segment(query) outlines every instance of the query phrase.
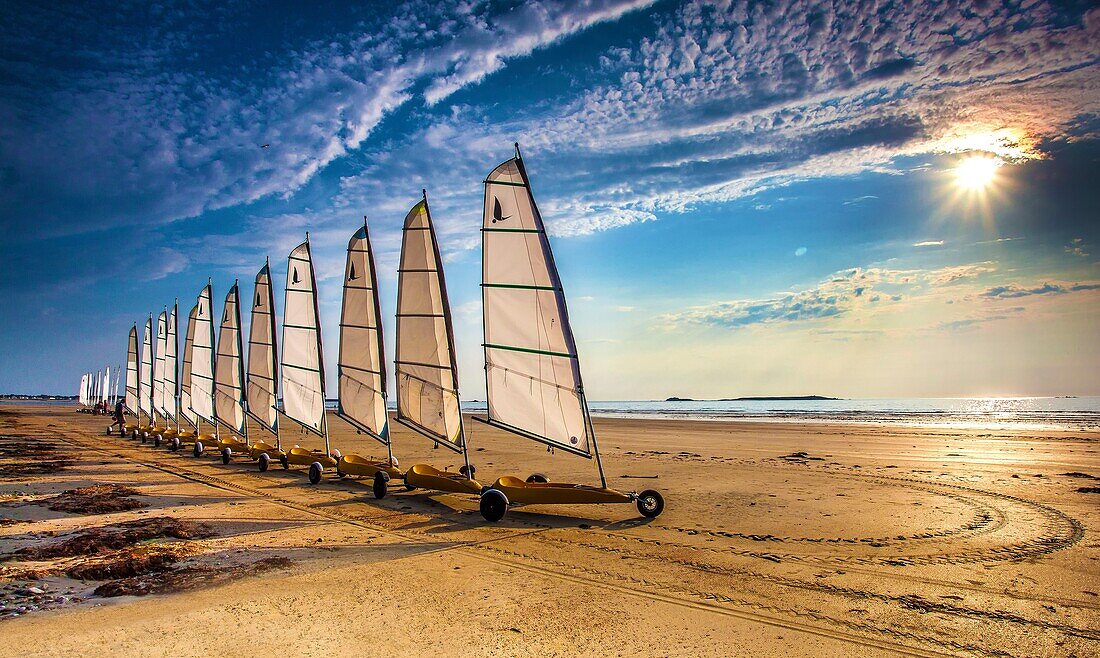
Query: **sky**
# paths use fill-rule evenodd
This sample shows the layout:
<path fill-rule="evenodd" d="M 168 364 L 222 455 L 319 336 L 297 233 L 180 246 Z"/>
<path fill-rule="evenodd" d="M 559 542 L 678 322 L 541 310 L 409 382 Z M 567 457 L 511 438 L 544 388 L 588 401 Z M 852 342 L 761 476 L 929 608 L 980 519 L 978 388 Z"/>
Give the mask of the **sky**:
<path fill-rule="evenodd" d="M 344 248 L 366 215 L 377 256 L 387 340 L 392 351 L 401 220 L 426 187 L 447 269 L 463 399 L 484 399 L 480 288 L 480 224 L 484 176 L 520 144 L 536 200 L 546 221 L 569 305 L 588 397 L 595 400 L 814 394 L 848 397 L 927 397 L 1100 394 L 1100 10 L 1085 2 L 650 2 L 643 0 L 477 2 L 193 2 L 0 3 L 0 392 L 75 394 L 82 372 L 124 362 L 127 330 L 178 299 L 184 318 L 209 276 L 218 308 L 235 278 L 249 295 L 255 273 L 270 257 L 280 313 L 287 255 L 309 230 L 319 281 L 326 361 L 333 396 Z"/>

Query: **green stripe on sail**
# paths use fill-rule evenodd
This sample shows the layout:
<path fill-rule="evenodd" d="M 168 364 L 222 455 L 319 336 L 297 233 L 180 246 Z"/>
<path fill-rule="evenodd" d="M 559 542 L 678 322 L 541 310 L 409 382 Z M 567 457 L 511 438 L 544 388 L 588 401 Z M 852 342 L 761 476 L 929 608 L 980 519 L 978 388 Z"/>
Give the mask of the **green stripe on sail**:
<path fill-rule="evenodd" d="M 519 289 L 530 290 L 537 290 L 556 291 L 560 289 L 550 286 L 540 286 L 534 285 L 514 284 L 482 283 L 482 287 L 489 288 Z"/>
<path fill-rule="evenodd" d="M 576 355 L 566 353 L 543 350 L 536 349 L 485 343 L 482 347 L 493 349 L 498 349 L 543 355 L 567 358 L 576 358 Z"/>

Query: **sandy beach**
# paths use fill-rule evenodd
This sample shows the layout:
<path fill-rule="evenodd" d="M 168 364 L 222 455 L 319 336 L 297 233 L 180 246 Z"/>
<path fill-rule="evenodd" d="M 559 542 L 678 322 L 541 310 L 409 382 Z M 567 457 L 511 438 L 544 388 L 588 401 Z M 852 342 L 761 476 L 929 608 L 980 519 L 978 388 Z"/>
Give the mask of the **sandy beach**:
<path fill-rule="evenodd" d="M 486 524 L 471 497 L 398 490 L 377 502 L 368 482 L 326 476 L 322 484 L 310 487 L 302 470 L 260 472 L 246 459 L 228 466 L 101 434 L 108 421 L 67 407 L 4 405 L 0 418 L 0 655 L 352 655 L 597 656 L 864 655 L 1090 656 L 1100 654 L 1100 452 L 1100 433 L 899 428 L 895 426 L 595 419 L 610 486 L 625 490 L 660 489 L 668 504 L 663 515 L 649 522 L 628 505 L 513 508 L 503 523 Z M 553 455 L 477 423 L 467 422 L 479 480 L 541 472 L 558 481 L 596 479 L 591 463 L 563 454 Z M 460 458 L 394 426 L 394 449 L 405 467 L 421 461 L 457 469 Z M 333 447 L 381 456 L 383 451 L 333 417 Z M 66 505 L 62 492 L 93 486 L 104 506 Z M 317 441 L 288 431 L 283 443 L 317 446 Z"/>

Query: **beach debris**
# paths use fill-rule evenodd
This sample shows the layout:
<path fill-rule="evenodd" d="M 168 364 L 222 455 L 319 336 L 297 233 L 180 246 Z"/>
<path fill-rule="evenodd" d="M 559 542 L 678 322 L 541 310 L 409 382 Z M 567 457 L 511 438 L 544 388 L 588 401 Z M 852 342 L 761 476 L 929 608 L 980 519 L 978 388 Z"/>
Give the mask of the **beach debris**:
<path fill-rule="evenodd" d="M 786 455 L 781 456 L 778 458 L 794 462 L 817 461 L 824 461 L 824 458 L 810 456 L 806 451 L 797 451 Z"/>
<path fill-rule="evenodd" d="M 1064 476 L 1081 479 L 1085 479 L 1100 480 L 1100 476 L 1095 476 L 1087 473 L 1079 472 L 1067 472 L 1067 473 L 1060 474 Z"/>
<path fill-rule="evenodd" d="M 195 539 L 213 536 L 213 530 L 205 524 L 164 516 L 159 516 L 82 530 L 62 541 L 44 545 L 27 547 L 16 551 L 14 555 L 26 560 L 44 560 L 58 558 L 106 554 L 145 541 L 162 538 L 185 539 Z"/>
<path fill-rule="evenodd" d="M 256 575 L 276 570 L 288 568 L 294 563 L 288 558 L 280 556 L 264 558 L 242 566 L 238 569 L 222 569 L 204 565 L 188 566 L 161 572 L 110 581 L 96 588 L 94 594 L 101 597 L 136 596 L 187 591 L 222 584 L 243 575 Z"/>
<path fill-rule="evenodd" d="M 1079 493 L 1083 493 L 1100 494 L 1100 487 L 1080 487 L 1075 490 Z"/>
<path fill-rule="evenodd" d="M 148 506 L 132 497 L 141 494 L 136 489 L 117 484 L 105 484 L 67 490 L 55 496 L 37 502 L 54 511 L 83 514 L 102 514 L 132 510 Z"/>
<path fill-rule="evenodd" d="M 0 435 L 0 476 L 8 478 L 49 474 L 63 470 L 73 465 L 70 453 L 60 451 L 53 445 L 29 436 L 9 435 Z"/>
<path fill-rule="evenodd" d="M 628 479 L 658 479 L 660 475 L 633 475 L 625 474 L 620 476 L 621 478 Z"/>

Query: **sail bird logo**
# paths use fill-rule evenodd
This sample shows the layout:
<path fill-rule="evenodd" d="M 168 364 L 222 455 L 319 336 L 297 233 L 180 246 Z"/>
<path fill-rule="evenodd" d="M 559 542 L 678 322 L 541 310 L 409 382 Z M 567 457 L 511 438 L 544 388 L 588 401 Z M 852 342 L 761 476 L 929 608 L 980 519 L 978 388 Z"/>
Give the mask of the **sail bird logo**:
<path fill-rule="evenodd" d="M 510 219 L 511 215 L 506 216 L 502 216 L 502 210 L 501 205 L 498 198 L 494 197 L 493 217 L 492 222 L 493 223 L 501 222 Z"/>
<path fill-rule="evenodd" d="M 292 274 L 292 283 L 296 284 L 301 282 L 300 281 L 299 276 L 296 268 L 294 268 Z"/>
<path fill-rule="evenodd" d="M 256 295 L 256 300 L 254 306 L 254 308 L 258 308 L 262 306 L 262 302 L 260 293 L 258 291 Z"/>
<path fill-rule="evenodd" d="M 354 263 L 351 263 L 350 266 L 349 270 L 350 270 L 348 279 L 349 281 L 354 280 L 358 278 L 355 272 Z"/>

